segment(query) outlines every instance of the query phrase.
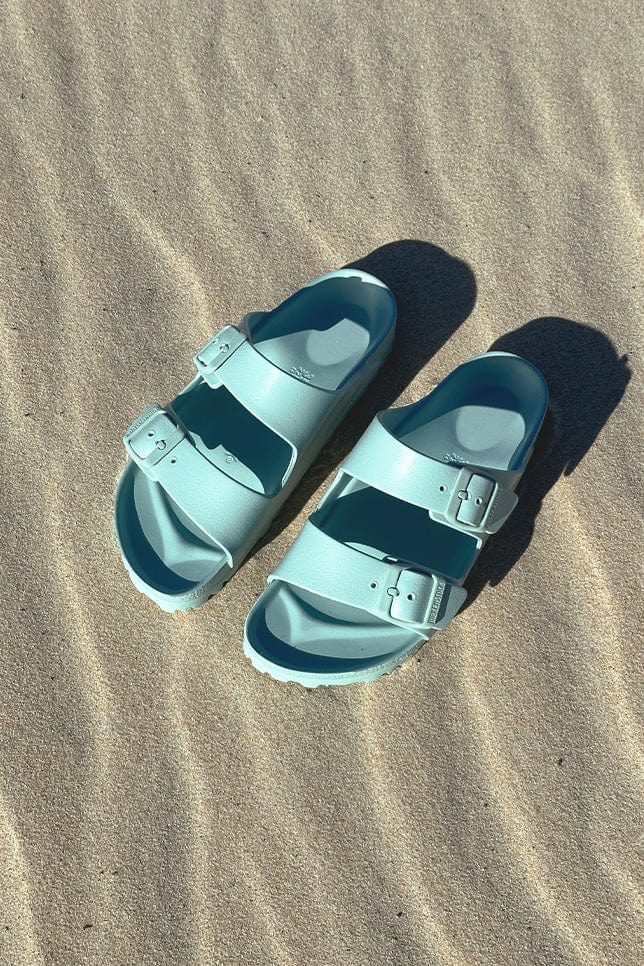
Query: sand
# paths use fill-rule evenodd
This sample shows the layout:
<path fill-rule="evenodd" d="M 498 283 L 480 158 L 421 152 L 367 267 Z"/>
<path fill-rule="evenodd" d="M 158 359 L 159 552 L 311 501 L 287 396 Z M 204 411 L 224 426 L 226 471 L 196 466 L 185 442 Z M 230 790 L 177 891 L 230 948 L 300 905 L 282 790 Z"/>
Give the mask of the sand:
<path fill-rule="evenodd" d="M 642 777 L 638 723 L 641 538 L 639 453 L 641 300 L 638 288 L 638 60 L 636 4 L 524 2 L 505 5 L 448 3 L 5 4 L 2 46 L 1 327 L 0 471 L 4 516 L 0 554 L 0 961 L 4 964 L 541 964 L 640 963 Z M 312 691 L 276 683 L 254 671 L 241 652 L 243 618 L 345 454 L 379 408 L 419 398 L 461 361 L 492 346 L 518 351 L 541 367 L 550 384 L 553 412 L 525 482 L 520 507 L 471 573 L 469 607 L 402 670 L 372 685 Z M 223 592 L 197 611 L 171 616 L 134 591 L 120 562 L 111 521 L 114 487 L 125 460 L 120 439 L 130 420 L 151 401 L 167 402 L 192 375 L 191 355 L 219 325 L 276 304 L 310 278 L 346 263 L 374 271 L 390 284 L 400 304 L 397 345 L 383 372 L 319 458 L 262 543 Z"/>

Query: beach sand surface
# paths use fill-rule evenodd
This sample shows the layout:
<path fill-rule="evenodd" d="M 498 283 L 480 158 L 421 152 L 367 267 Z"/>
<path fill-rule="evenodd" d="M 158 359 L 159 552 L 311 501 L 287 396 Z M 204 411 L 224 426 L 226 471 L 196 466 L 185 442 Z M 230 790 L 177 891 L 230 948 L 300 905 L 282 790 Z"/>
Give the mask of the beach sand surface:
<path fill-rule="evenodd" d="M 428 964 L 635 964 L 641 962 L 642 835 L 641 687 L 641 301 L 638 227 L 641 130 L 637 7 L 634 3 L 284 3 L 14 3 L 4 4 L 0 65 L 2 117 L 0 208 L 0 483 L 4 509 L 0 547 L 0 962 L 4 964 L 286 964 Z M 461 361 L 491 347 L 518 352 L 543 369 L 553 407 L 512 519 L 487 546 L 469 580 L 470 605 L 401 670 L 370 685 L 312 691 L 275 682 L 253 670 L 240 651 L 244 617 L 350 448 L 378 409 L 419 398 Z M 219 326 L 275 305 L 309 279 L 343 265 L 357 265 L 383 277 L 399 300 L 396 347 L 381 374 L 312 467 L 262 543 L 223 592 L 196 611 L 169 616 L 133 589 L 121 563 L 112 525 L 113 494 L 125 460 L 120 436 L 145 405 L 168 402 L 192 376 L 191 356 Z"/>

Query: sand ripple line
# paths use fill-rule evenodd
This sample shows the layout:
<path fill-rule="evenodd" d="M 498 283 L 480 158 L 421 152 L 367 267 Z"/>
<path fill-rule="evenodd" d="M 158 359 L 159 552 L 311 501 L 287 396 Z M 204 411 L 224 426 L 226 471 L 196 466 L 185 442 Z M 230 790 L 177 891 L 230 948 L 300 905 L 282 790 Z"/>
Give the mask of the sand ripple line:
<path fill-rule="evenodd" d="M 0 943 L 3 949 L 10 954 L 11 958 L 4 961 L 29 966 L 44 961 L 44 954 L 38 936 L 33 910 L 30 886 L 32 874 L 19 838 L 14 820 L 5 795 L 0 792 L 0 890 L 3 908 L 0 914 Z"/>
<path fill-rule="evenodd" d="M 528 886 L 531 897 L 553 929 L 573 954 L 577 962 L 588 963 L 596 961 L 595 950 L 589 948 L 574 926 L 574 914 L 565 907 L 562 897 L 566 890 L 557 887 L 551 875 L 551 869 L 539 857 L 549 854 L 531 831 L 531 824 L 524 814 L 523 801 L 515 791 L 501 768 L 497 764 L 499 753 L 499 741 L 490 724 L 491 717 L 488 712 L 484 697 L 470 685 L 468 674 L 463 674 L 461 684 L 464 693 L 468 700 L 468 711 L 472 726 L 468 731 L 478 750 L 479 770 L 489 787 L 489 794 L 500 803 L 500 819 L 508 848 L 514 858 L 516 868 Z"/>

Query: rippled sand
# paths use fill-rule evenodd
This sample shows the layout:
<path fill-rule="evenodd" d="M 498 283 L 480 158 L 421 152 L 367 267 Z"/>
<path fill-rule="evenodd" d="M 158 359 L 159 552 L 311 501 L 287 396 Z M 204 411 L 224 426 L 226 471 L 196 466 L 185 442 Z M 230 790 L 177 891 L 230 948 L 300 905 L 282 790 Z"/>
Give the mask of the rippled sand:
<path fill-rule="evenodd" d="M 5 4 L 2 44 L 0 433 L 2 497 L 0 652 L 0 962 L 120 964 L 636 964 L 640 947 L 642 777 L 638 726 L 641 532 L 637 434 L 643 398 L 635 384 L 642 317 L 637 288 L 638 89 L 635 5 L 523 3 L 509 5 L 445 3 L 224 4 Z M 493 345 L 522 353 L 542 368 L 551 385 L 553 413 L 525 483 L 520 509 L 482 557 L 470 580 L 470 607 L 400 672 L 373 685 L 312 692 L 275 683 L 255 672 L 240 653 L 243 618 L 342 458 L 379 407 L 418 398 L 460 361 Z M 167 402 L 191 376 L 191 355 L 219 325 L 275 304 L 309 278 L 349 262 L 377 272 L 392 286 L 401 308 L 397 347 L 381 376 L 312 469 L 263 544 L 221 595 L 196 612 L 168 617 L 133 590 L 119 560 L 111 523 L 113 490 L 124 459 L 119 439 L 131 419 L 150 401 Z"/>

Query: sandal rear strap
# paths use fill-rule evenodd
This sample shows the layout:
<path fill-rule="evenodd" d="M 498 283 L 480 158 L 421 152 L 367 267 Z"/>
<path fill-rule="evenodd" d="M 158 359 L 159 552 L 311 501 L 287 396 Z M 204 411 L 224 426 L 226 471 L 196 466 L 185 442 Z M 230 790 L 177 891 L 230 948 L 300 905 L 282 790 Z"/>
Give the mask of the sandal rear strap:
<path fill-rule="evenodd" d="M 293 466 L 298 452 L 306 445 L 315 434 L 321 419 L 328 414 L 335 393 L 308 384 L 302 369 L 302 377 L 296 372 L 286 372 L 275 365 L 255 348 L 244 332 L 232 326 L 224 326 L 193 358 L 200 375 L 212 389 L 225 387 L 243 407 L 289 444 L 294 451 Z"/>
<path fill-rule="evenodd" d="M 377 415 L 342 465 L 342 471 L 379 490 L 406 502 L 427 510 L 433 520 L 474 535 L 491 534 L 499 529 L 517 504 L 517 495 L 492 476 L 492 471 L 476 467 L 437 460 L 410 447 L 389 432 Z"/>

